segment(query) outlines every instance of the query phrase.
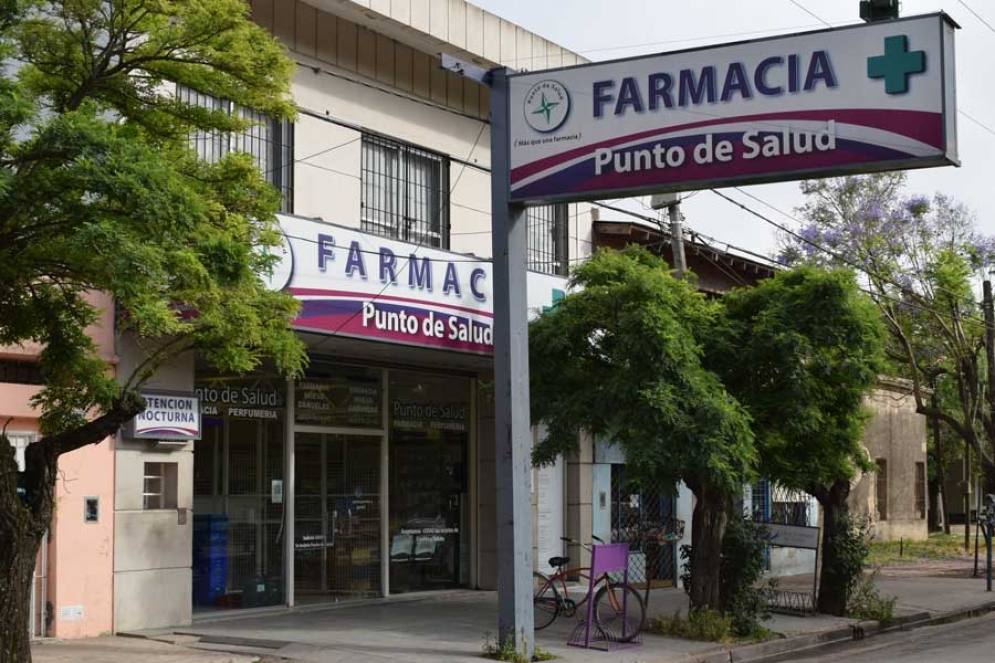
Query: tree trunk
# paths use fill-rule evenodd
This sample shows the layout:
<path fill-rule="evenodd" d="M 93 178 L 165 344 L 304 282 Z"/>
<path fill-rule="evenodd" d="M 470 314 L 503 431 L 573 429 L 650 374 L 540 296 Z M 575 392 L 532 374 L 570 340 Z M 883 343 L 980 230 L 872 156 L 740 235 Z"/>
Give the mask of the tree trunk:
<path fill-rule="evenodd" d="M 728 523 L 730 500 L 719 487 L 706 479 L 688 482 L 696 498 L 692 521 L 691 584 L 689 595 L 692 608 L 706 608 L 721 610 L 720 574 L 722 557 L 721 550 L 723 537 Z"/>
<path fill-rule="evenodd" d="M 76 428 L 42 438 L 25 449 L 25 471 L 20 473 L 9 440 L 0 432 L 0 570 L 0 654 L 0 663 L 30 663 L 31 655 L 29 638 L 30 602 L 34 569 L 40 543 L 52 520 L 58 457 L 81 447 L 98 443 L 114 433 L 126 422 L 144 409 L 144 401 L 137 392 L 124 393 L 106 413 Z"/>
<path fill-rule="evenodd" d="M 29 627 L 31 618 L 30 608 L 34 569 L 40 543 L 52 515 L 55 457 L 54 453 L 44 453 L 42 448 L 29 448 L 26 452 L 26 473 L 20 474 L 8 440 L 0 435 L 0 570 L 0 663 L 31 663 Z M 24 495 L 18 493 L 19 482 L 22 487 L 32 486 Z"/>
<path fill-rule="evenodd" d="M 941 502 L 939 495 L 939 487 L 938 480 L 934 478 L 928 481 L 928 522 L 927 526 L 929 532 L 935 532 L 940 530 L 942 526 L 940 515 Z"/>
<path fill-rule="evenodd" d="M 34 583 L 33 576 L 41 538 L 33 536 L 11 536 L 5 531 L 0 531 L 0 536 L 5 542 L 0 548 L 0 567 L 4 570 L 0 584 L 0 663 L 30 663 L 31 657 L 29 628 L 32 617 L 30 613 L 31 599 Z"/>
<path fill-rule="evenodd" d="M 824 523 L 821 556 L 822 567 L 819 581 L 818 604 L 818 611 L 826 615 L 844 616 L 847 610 L 850 590 L 850 580 L 844 568 L 841 545 L 845 539 L 849 512 L 847 500 L 850 490 L 849 481 L 837 481 L 827 490 L 813 492 L 823 509 Z"/>

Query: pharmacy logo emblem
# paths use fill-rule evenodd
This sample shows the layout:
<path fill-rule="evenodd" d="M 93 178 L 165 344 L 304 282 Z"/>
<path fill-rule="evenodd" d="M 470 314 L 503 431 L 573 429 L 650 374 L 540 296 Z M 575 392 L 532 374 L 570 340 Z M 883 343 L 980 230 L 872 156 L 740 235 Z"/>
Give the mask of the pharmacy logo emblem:
<path fill-rule="evenodd" d="M 533 85 L 525 95 L 524 106 L 525 119 L 531 128 L 542 133 L 549 133 L 555 131 L 563 125 L 569 115 L 570 107 L 570 97 L 566 88 L 561 84 L 552 80 L 544 80 Z"/>

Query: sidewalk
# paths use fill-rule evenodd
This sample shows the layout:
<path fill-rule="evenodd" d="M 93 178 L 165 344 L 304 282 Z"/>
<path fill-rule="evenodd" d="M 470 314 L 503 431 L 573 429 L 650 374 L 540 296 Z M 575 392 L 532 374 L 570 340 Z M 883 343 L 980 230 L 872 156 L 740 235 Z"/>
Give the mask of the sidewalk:
<path fill-rule="evenodd" d="M 164 663 L 246 663 L 253 660 L 277 661 L 281 658 L 314 663 L 481 663 L 480 652 L 486 638 L 496 630 L 497 596 L 492 592 L 469 592 L 415 601 L 337 608 L 310 612 L 297 611 L 203 623 L 143 635 L 182 642 L 177 646 L 145 640 L 112 638 L 39 645 L 34 649 L 37 663 L 122 663 L 129 661 Z M 858 624 L 850 620 L 822 616 L 800 617 L 777 615 L 766 626 L 786 638 L 761 645 L 738 647 L 731 658 L 728 646 L 682 640 L 646 634 L 640 647 L 609 653 L 579 649 L 565 645 L 576 621 L 561 617 L 548 628 L 537 633 L 538 645 L 569 663 L 675 663 L 679 661 L 746 660 L 775 648 L 811 646 L 823 642 L 851 639 Z M 878 581 L 883 594 L 898 596 L 898 616 L 939 617 L 955 612 L 995 605 L 995 594 L 986 593 L 984 579 L 970 579 L 970 570 L 963 566 L 934 577 L 910 574 L 907 567 L 885 570 Z M 685 594 L 677 590 L 655 590 L 650 598 L 650 615 L 670 615 L 687 605 Z M 233 652 L 237 655 L 202 652 L 188 647 L 202 647 Z M 873 624 L 860 624 L 860 633 L 871 633 L 879 628 Z"/>
<path fill-rule="evenodd" d="M 166 643 L 133 638 L 107 636 L 82 640 L 62 641 L 43 641 L 34 645 L 32 651 L 34 663 L 238 663 L 250 663 L 259 659 L 255 656 L 237 655 L 225 652 L 206 652 Z"/>

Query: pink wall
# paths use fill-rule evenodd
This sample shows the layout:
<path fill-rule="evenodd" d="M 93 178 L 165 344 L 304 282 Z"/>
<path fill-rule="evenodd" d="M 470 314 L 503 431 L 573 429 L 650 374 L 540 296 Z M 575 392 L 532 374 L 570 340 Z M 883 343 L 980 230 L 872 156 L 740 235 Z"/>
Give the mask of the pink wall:
<path fill-rule="evenodd" d="M 113 440 L 109 439 L 97 445 L 77 450 L 60 458 L 59 465 L 62 476 L 57 483 L 56 508 L 49 564 L 50 574 L 50 599 L 54 606 L 54 619 L 50 635 L 61 638 L 88 637 L 113 632 L 114 451 Z M 84 497 L 99 497 L 99 522 L 84 523 Z M 69 620 L 62 619 L 63 609 L 82 607 L 82 618 L 76 621 L 76 611 L 70 610 Z"/>
<path fill-rule="evenodd" d="M 113 631 L 113 560 L 114 456 L 113 439 L 108 439 L 98 445 L 87 447 L 61 457 L 59 462 L 60 476 L 56 488 L 56 509 L 50 533 L 48 581 L 48 599 L 54 605 L 54 616 L 49 635 L 62 638 L 95 636 Z M 37 413 L 29 403 L 38 390 L 36 386 L 0 383 L 0 424 L 8 421 L 7 430 L 11 432 L 38 432 Z M 95 292 L 88 298 L 102 310 L 99 323 L 90 329 L 91 337 L 96 341 L 100 353 L 113 371 L 117 362 L 113 324 L 113 309 L 110 298 Z M 0 347 L 0 358 L 36 357 L 41 347 L 34 345 L 19 347 Z M 84 497 L 97 496 L 100 501 L 100 519 L 96 524 L 84 524 Z M 82 614 L 69 610 L 69 620 L 60 619 L 61 608 L 82 607 Z"/>

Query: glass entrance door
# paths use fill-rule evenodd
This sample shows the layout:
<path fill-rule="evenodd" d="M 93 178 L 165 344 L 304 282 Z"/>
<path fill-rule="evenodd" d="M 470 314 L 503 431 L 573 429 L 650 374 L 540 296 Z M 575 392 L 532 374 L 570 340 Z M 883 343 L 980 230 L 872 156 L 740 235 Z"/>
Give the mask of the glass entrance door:
<path fill-rule="evenodd" d="M 295 436 L 295 518 L 294 567 L 296 595 L 299 602 L 326 601 L 332 598 L 352 598 L 381 596 L 380 547 L 380 500 L 381 436 L 297 432 Z"/>
<path fill-rule="evenodd" d="M 464 526 L 467 488 L 465 464 L 466 434 L 447 431 L 429 430 L 404 430 L 395 428 L 391 433 L 390 464 L 391 485 L 389 503 L 391 544 L 390 555 L 390 592 L 399 593 L 458 587 L 462 582 L 460 561 L 465 555 L 466 538 Z"/>

